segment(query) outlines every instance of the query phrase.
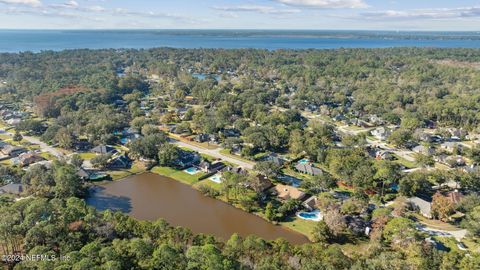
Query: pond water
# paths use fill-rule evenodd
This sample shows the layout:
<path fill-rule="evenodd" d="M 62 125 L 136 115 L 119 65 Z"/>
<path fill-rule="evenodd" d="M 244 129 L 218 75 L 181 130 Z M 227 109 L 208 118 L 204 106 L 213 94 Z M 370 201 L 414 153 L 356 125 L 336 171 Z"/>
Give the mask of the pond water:
<path fill-rule="evenodd" d="M 245 236 L 253 234 L 268 240 L 283 238 L 294 244 L 308 243 L 308 238 L 298 233 L 272 224 L 254 215 L 235 208 L 218 200 L 204 196 L 189 186 L 169 178 L 150 173 L 146 173 L 96 187 L 86 202 L 100 210 L 117 210 L 127 213 L 135 218 L 145 220 L 154 220 L 162 218 L 174 226 L 180 226 L 189 228 L 195 233 L 201 233 L 212 234 L 223 239 L 227 239 L 234 233 Z"/>

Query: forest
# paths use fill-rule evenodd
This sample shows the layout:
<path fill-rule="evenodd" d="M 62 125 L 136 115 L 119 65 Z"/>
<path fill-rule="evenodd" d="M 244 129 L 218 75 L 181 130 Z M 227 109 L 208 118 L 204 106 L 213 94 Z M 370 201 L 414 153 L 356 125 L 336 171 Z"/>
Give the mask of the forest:
<path fill-rule="evenodd" d="M 15 253 L 63 255 L 69 259 L 38 262 L 10 262 L 5 265 L 12 269 L 443 269 L 480 269 L 480 253 L 468 255 L 456 250 L 441 251 L 425 240 L 426 236 L 407 215 L 406 205 L 400 204 L 392 208 L 378 208 L 364 217 L 373 225 L 369 237 L 355 235 L 342 220 L 342 215 L 359 215 L 366 212 L 369 202 L 381 204 L 396 197 L 391 187 L 397 185 L 399 195 L 433 194 L 433 185 L 441 186 L 452 179 L 460 183 L 468 198 L 462 203 L 446 210 L 437 206 L 438 218 L 459 209 L 466 214 L 461 226 L 473 237 L 480 236 L 480 172 L 426 170 L 433 161 L 426 158 L 421 162 L 424 169 L 409 174 L 403 173 L 398 163 L 386 160 L 378 161 L 369 154 L 365 135 L 351 136 L 339 135 L 332 124 L 308 120 L 302 113 L 314 109 L 333 117 L 375 115 L 400 128 L 392 134 L 389 142 L 396 145 L 409 144 L 416 129 L 433 123 L 440 128 L 454 128 L 480 133 L 480 50 L 419 48 L 310 50 L 231 50 L 158 48 L 146 50 L 70 50 L 59 52 L 0 54 L 0 99 L 19 108 L 29 108 L 37 116 L 17 125 L 15 130 L 38 136 L 43 142 L 75 152 L 82 141 L 92 145 L 120 143 L 116 132 L 129 128 L 137 129 L 142 138 L 128 144 L 130 158 L 168 166 L 178 155 L 179 150 L 167 143 L 167 132 L 158 128 L 176 126 L 171 132 L 181 134 L 218 134 L 223 147 L 230 149 L 242 144 L 241 156 L 252 159 L 265 153 L 287 153 L 294 156 L 307 156 L 327 173 L 302 182 L 301 189 L 319 196 L 318 206 L 329 215 L 315 226 L 312 243 L 299 246 L 292 245 L 284 240 L 266 241 L 254 236 L 244 238 L 235 235 L 224 241 L 208 235 L 194 235 L 189 229 L 171 226 L 165 220 L 139 221 L 119 212 L 99 212 L 84 202 L 88 191 L 78 176 L 76 162 L 55 161 L 51 167 L 35 166 L 26 171 L 16 167 L 0 166 L 0 184 L 21 183 L 29 187 L 29 197 L 19 201 L 0 196 L 0 244 L 3 254 Z M 354 189 L 352 198 L 341 204 L 328 193 L 338 181 Z M 276 210 L 269 204 L 262 210 L 269 220 L 281 219 L 296 206 L 285 203 Z M 274 178 L 280 170 L 271 163 L 258 161 L 255 170 Z M 476 164 L 480 160 L 478 147 L 463 151 Z M 95 166 L 104 167 L 109 157 L 100 155 L 91 160 Z M 238 180 L 233 178 L 229 185 L 238 189 Z M 207 74 L 205 79 L 197 79 L 191 74 Z M 216 193 L 206 187 L 203 193 Z"/>

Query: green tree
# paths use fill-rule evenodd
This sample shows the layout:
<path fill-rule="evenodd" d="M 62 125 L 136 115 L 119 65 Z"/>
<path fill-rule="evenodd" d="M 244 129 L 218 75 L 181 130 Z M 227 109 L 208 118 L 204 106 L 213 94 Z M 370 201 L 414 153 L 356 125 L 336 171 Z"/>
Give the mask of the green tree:
<path fill-rule="evenodd" d="M 82 166 L 84 161 L 79 154 L 73 154 L 70 158 L 70 163 L 77 168 L 83 167 Z"/>
<path fill-rule="evenodd" d="M 80 179 L 77 174 L 76 170 L 73 166 L 67 165 L 56 165 L 54 168 L 55 192 L 56 197 L 61 198 L 65 198 L 77 196 L 81 196 L 83 193 L 82 183 Z"/>
<path fill-rule="evenodd" d="M 174 165 L 174 161 L 179 157 L 180 151 L 177 147 L 171 144 L 165 143 L 159 147 L 158 156 L 159 165 L 164 166 L 172 166 Z"/>
<path fill-rule="evenodd" d="M 101 154 L 96 156 L 90 160 L 91 164 L 96 168 L 105 169 L 107 166 L 111 158 L 111 154 Z"/>
<path fill-rule="evenodd" d="M 319 243 L 324 243 L 322 244 L 330 243 L 334 238 L 327 224 L 323 220 L 321 221 L 316 223 L 312 231 L 313 239 L 314 242 Z"/>
<path fill-rule="evenodd" d="M 12 139 L 13 141 L 18 142 L 22 141 L 23 137 L 18 130 L 15 130 L 15 132 Z"/>
<path fill-rule="evenodd" d="M 480 236 L 480 206 L 477 206 L 474 208 L 469 212 L 467 214 L 465 218 L 462 222 L 462 226 L 467 229 L 470 234 L 475 237 L 476 237 Z"/>

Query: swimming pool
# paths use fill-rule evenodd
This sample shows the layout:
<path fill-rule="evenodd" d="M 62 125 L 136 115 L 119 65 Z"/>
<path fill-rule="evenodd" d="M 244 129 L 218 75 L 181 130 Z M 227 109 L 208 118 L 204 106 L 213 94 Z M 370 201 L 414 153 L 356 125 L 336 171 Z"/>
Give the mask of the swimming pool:
<path fill-rule="evenodd" d="M 198 169 L 194 167 L 192 167 L 185 169 L 184 172 L 189 173 L 187 174 L 193 175 L 197 174 L 199 171 Z"/>
<path fill-rule="evenodd" d="M 210 180 L 216 183 L 222 183 L 221 175 L 217 174 L 216 174 L 208 179 L 210 179 Z"/>
<path fill-rule="evenodd" d="M 302 181 L 302 180 L 292 176 L 288 175 L 286 175 L 282 174 L 282 175 L 277 176 L 278 180 L 279 180 L 285 183 L 294 187 L 299 187 L 301 185 Z"/>
<path fill-rule="evenodd" d="M 319 210 L 314 210 L 316 211 L 308 212 L 299 212 L 297 215 L 297 217 L 302 218 L 300 219 L 315 221 L 317 222 L 322 220 L 323 218 L 323 216 Z"/>
<path fill-rule="evenodd" d="M 309 159 L 301 159 L 301 160 L 297 162 L 300 164 L 308 164 L 310 162 Z"/>

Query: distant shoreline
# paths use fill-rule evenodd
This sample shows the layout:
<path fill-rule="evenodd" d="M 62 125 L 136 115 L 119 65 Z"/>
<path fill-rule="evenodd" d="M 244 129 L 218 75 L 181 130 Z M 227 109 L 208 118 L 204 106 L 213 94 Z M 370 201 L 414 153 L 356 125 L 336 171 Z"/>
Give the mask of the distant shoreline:
<path fill-rule="evenodd" d="M 340 31 L 328 30 L 18 30 L 10 29 L 8 30 L 0 30 L 0 53 L 8 53 L 52 51 L 59 51 L 77 49 L 143 49 L 160 48 L 205 49 L 257 49 L 276 50 L 281 49 L 304 50 L 308 49 L 369 48 L 421 47 L 428 48 L 480 48 L 480 32 L 424 32 L 414 31 L 410 32 L 382 31 L 362 31 L 344 30 Z"/>

